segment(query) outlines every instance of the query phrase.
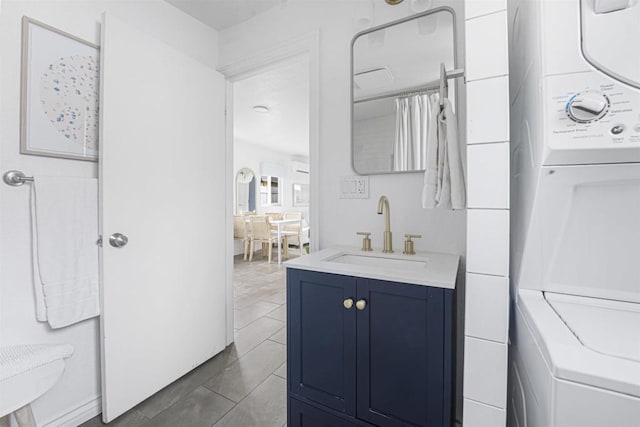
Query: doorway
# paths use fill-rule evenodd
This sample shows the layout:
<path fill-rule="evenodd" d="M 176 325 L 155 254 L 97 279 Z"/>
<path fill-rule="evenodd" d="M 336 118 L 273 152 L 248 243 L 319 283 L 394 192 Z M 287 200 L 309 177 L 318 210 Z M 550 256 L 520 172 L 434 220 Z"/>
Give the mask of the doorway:
<path fill-rule="evenodd" d="M 284 305 L 285 285 L 285 267 L 280 263 L 288 258 L 302 256 L 308 252 L 312 232 L 310 215 L 311 193 L 309 111 L 310 85 L 309 54 L 294 56 L 255 70 L 248 76 L 232 82 L 233 198 L 234 231 L 233 242 L 234 326 L 236 335 L 246 326 L 266 314 L 265 310 L 284 311 L 284 306 L 273 306 L 275 298 Z M 268 235 L 274 241 L 266 244 L 247 241 L 247 235 L 257 236 L 254 220 L 268 221 Z M 278 227 L 281 234 L 278 240 Z M 270 262 L 268 252 L 272 253 Z"/>

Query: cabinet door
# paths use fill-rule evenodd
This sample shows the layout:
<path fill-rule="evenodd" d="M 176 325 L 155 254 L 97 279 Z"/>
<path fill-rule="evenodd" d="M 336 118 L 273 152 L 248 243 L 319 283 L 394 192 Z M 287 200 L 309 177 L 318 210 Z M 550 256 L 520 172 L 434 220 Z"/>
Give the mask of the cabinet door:
<path fill-rule="evenodd" d="M 355 329 L 356 315 L 355 305 L 347 310 L 344 305 L 344 301 L 350 298 L 355 301 L 356 279 L 351 277 L 291 269 L 289 269 L 287 282 L 288 316 L 288 340 L 289 392 L 334 409 L 355 416 L 356 372 L 356 333 Z"/>
<path fill-rule="evenodd" d="M 452 353 L 451 344 L 451 310 L 452 292 L 443 289 L 373 280 L 360 280 L 357 287 L 358 300 L 366 300 L 366 307 L 357 314 L 357 368 L 358 418 L 380 426 L 450 426 Z"/>
<path fill-rule="evenodd" d="M 337 416 L 321 410 L 313 406 L 304 403 L 290 397 L 288 407 L 289 414 L 287 426 L 292 427 L 353 427 L 360 425 L 347 419 L 342 419 Z"/>

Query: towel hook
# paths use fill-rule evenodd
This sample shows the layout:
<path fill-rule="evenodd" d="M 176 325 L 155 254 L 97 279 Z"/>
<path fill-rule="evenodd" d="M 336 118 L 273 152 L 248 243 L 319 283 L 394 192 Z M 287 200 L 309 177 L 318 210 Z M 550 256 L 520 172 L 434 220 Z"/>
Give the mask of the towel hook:
<path fill-rule="evenodd" d="M 3 179 L 5 183 L 11 186 L 20 186 L 27 182 L 33 182 L 33 177 L 27 177 L 23 172 L 15 170 L 10 170 L 3 175 Z"/>
<path fill-rule="evenodd" d="M 448 95 L 448 78 L 444 62 L 442 63 L 440 65 L 440 78 L 439 99 L 439 103 L 441 110 L 444 106 L 444 100 Z"/>

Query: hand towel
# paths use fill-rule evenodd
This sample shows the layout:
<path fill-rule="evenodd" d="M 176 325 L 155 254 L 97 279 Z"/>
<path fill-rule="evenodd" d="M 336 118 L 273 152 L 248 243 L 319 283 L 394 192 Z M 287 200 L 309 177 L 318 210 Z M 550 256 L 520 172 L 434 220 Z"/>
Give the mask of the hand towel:
<path fill-rule="evenodd" d="M 466 204 L 466 194 L 464 176 L 459 147 L 457 132 L 457 120 L 449 100 L 445 98 L 442 110 L 439 105 L 438 97 L 434 96 L 431 101 L 432 119 L 429 124 L 429 130 L 427 144 L 427 157 L 422 196 L 423 208 L 464 209 Z"/>
<path fill-rule="evenodd" d="M 31 193 L 33 268 L 38 320 L 48 322 L 52 328 L 60 328 L 99 315 L 99 295 L 98 210 L 97 179 L 42 177 L 35 176 Z"/>
<path fill-rule="evenodd" d="M 445 135 L 446 147 L 446 156 L 445 161 L 446 167 L 444 176 L 447 177 L 446 182 L 449 188 L 445 191 L 443 185 L 443 189 L 449 197 L 450 208 L 456 210 L 465 209 L 466 205 L 466 190 L 463 165 L 459 145 L 457 130 L 457 119 L 453 111 L 452 105 L 449 99 L 444 99 L 444 108 L 439 117 L 440 124 L 444 127 L 443 134 Z"/>

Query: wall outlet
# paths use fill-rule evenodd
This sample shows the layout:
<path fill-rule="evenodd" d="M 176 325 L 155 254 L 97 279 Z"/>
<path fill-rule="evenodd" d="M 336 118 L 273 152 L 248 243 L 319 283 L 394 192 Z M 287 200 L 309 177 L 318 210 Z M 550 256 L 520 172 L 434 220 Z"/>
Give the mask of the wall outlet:
<path fill-rule="evenodd" d="M 369 199 L 369 176 L 346 176 L 341 178 L 340 183 L 340 198 L 345 199 Z"/>

